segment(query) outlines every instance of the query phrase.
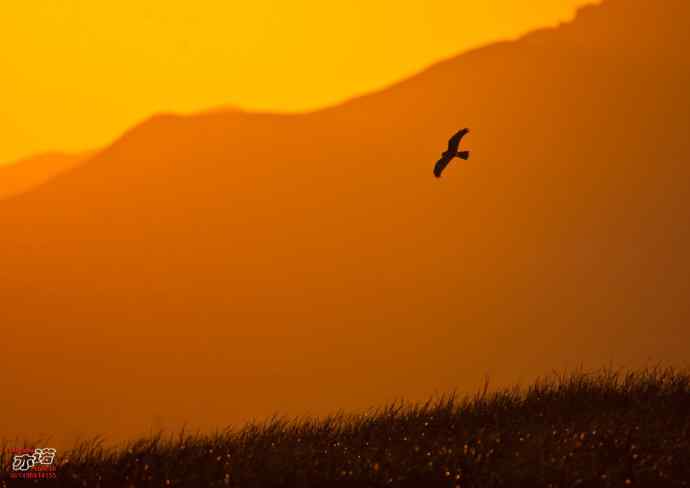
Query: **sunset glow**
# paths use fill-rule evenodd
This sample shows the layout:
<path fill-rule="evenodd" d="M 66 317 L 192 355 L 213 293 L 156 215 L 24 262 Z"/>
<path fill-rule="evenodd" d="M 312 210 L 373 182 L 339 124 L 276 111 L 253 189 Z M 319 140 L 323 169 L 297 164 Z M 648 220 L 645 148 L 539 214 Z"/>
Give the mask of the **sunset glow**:
<path fill-rule="evenodd" d="M 576 9 L 581 0 L 489 0 L 485 2 L 314 1 L 234 2 L 229 0 L 88 2 L 81 0 L 14 1 L 3 10 L 0 166 L 0 367 L 6 400 L 0 407 L 0 444 L 29 446 L 32 439 L 49 439 L 58 452 L 94 435 L 114 444 L 155 432 L 218 432 L 256 420 L 356 413 L 404 399 L 417 404 L 453 391 L 460 395 L 530 384 L 554 371 L 645 370 L 655 364 L 686 367 L 689 352 L 690 200 L 690 57 L 687 47 L 690 1 L 610 0 Z M 550 411 L 567 436 L 620 422 L 658 452 L 659 439 L 680 439 L 664 460 L 690 443 L 681 412 L 690 410 L 687 373 L 668 376 L 685 390 L 651 400 L 648 376 L 640 376 L 640 396 L 604 383 L 604 403 L 581 399 L 583 382 L 574 381 L 573 403 L 556 390 L 555 405 L 503 408 L 491 415 L 481 395 L 476 426 L 533 425 L 538 413 Z M 569 445 L 551 442 L 552 422 L 542 417 L 549 441 L 535 465 L 540 471 L 545 459 L 564 459 L 571 473 L 590 465 L 590 454 L 571 459 Z M 672 405 L 673 428 L 637 432 L 657 405 Z M 597 486 L 620 445 L 600 450 L 601 467 L 590 486 Z M 395 441 L 379 428 L 381 452 L 417 443 Z M 561 412 L 577 412 L 591 427 L 564 421 Z M 619 413 L 622 404 L 641 405 L 642 417 Z M 507 442 L 496 458 L 500 466 L 516 452 Z M 439 438 L 466 442 L 450 425 Z M 269 465 L 274 457 L 259 458 L 247 449 L 253 463 Z M 148 472 L 167 476 L 164 462 Z M 514 437 L 526 452 L 541 453 Z M 484 460 L 475 472 L 490 473 Z M 190 471 L 208 471 L 195 461 Z M 505 486 L 549 485 L 505 482 Z"/>
<path fill-rule="evenodd" d="M 360 93 L 382 88 L 439 60 L 493 40 L 513 37 L 536 27 L 555 24 L 570 19 L 583 0 L 535 0 L 527 4 L 513 0 L 492 0 L 484 2 L 461 2 L 445 0 L 422 2 L 377 1 L 322 2 L 314 0 L 276 0 L 269 2 L 232 2 L 217 0 L 199 0 L 193 3 L 171 0 L 96 2 L 81 0 L 43 0 L 39 2 L 13 1 L 3 6 L 2 53 L 2 108 L 0 112 L 0 164 L 47 150 L 78 151 L 103 146 L 140 120 L 160 111 L 191 112 L 226 106 L 275 111 L 301 111 L 331 104 Z"/>

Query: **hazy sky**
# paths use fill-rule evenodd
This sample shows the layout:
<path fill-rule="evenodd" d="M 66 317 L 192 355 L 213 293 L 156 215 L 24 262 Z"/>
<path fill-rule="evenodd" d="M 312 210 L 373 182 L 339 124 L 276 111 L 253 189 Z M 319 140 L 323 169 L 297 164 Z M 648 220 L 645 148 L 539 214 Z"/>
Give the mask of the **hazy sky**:
<path fill-rule="evenodd" d="M 81 150 L 106 144 L 131 125 L 158 111 L 196 111 L 223 105 L 266 110 L 297 111 L 323 106 L 391 83 L 445 57 L 500 38 L 512 37 L 538 26 L 551 25 L 571 18 L 576 6 L 589 2 L 585 0 L 487 0 L 479 2 L 448 0 L 403 1 L 399 0 L 278 0 L 258 2 L 223 0 L 125 0 L 99 2 L 91 0 L 10 0 L 3 3 L 0 60 L 2 67 L 0 117 L 0 163 L 45 150 Z"/>

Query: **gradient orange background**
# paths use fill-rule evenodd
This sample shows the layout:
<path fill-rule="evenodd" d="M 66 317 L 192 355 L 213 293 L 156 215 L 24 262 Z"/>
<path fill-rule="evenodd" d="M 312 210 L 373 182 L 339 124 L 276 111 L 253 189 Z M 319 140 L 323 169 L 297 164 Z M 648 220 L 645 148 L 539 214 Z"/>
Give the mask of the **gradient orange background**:
<path fill-rule="evenodd" d="M 0 210 L 0 306 L 0 388 L 12 400 L 0 405 L 6 439 L 52 438 L 66 446 L 84 436 L 104 434 L 109 442 L 134 437 L 151 428 L 178 431 L 183 425 L 208 430 L 277 414 L 291 416 L 359 410 L 401 398 L 421 402 L 435 393 L 476 391 L 486 373 L 493 387 L 519 384 L 561 368 L 686 363 L 689 356 L 690 196 L 690 113 L 678 108 L 690 106 L 686 20 L 690 15 L 688 0 L 613 0 L 580 11 L 574 22 L 454 57 L 418 72 L 437 56 L 463 50 L 462 36 L 476 28 L 477 40 L 506 34 L 482 25 L 459 5 L 454 15 L 427 6 L 425 15 L 400 6 L 356 16 L 338 7 L 292 9 L 293 21 L 278 9 L 248 15 L 257 22 L 229 21 L 218 6 L 187 20 L 144 8 L 86 14 L 79 4 L 40 3 L 11 27 L 32 26 L 42 39 L 24 36 L 0 54 L 22 63 L 24 76 L 6 76 L 22 94 L 7 93 L 0 112 L 24 117 L 25 141 L 4 130 L 0 143 L 28 152 L 37 141 L 54 150 L 109 144 L 86 159 L 46 156 L 1 169 Z M 419 74 L 380 92 L 308 114 L 259 114 L 217 110 L 193 116 L 149 116 L 156 111 L 213 109 L 229 103 L 251 108 L 302 111 L 406 74 L 408 69 Z M 473 130 L 462 146 L 473 153 L 468 164 L 456 164 L 438 181 L 431 170 L 451 133 L 465 125 Z M 508 8 L 497 10 L 518 30 Z M 35 27 L 50 20 L 53 30 Z"/>
<path fill-rule="evenodd" d="M 319 107 L 384 86 L 416 72 L 435 61 L 492 40 L 515 36 L 532 28 L 570 19 L 576 6 L 588 3 L 582 0 L 491 0 L 480 2 L 441 0 L 402 2 L 398 0 L 365 1 L 277 0 L 269 2 L 242 2 L 223 0 L 162 0 L 103 2 L 80 0 L 42 0 L 38 2 L 10 1 L 3 4 L 0 54 L 2 97 L 0 116 L 0 164 L 46 150 L 78 151 L 102 146 L 145 117 L 160 111 L 197 111 L 227 104 L 250 109 L 296 111 Z"/>

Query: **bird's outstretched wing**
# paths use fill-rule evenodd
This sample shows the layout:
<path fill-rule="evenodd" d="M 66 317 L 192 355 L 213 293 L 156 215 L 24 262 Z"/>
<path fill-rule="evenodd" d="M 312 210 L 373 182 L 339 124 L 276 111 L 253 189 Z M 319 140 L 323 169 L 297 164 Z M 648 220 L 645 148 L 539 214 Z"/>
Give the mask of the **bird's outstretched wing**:
<path fill-rule="evenodd" d="M 448 144 L 448 152 L 455 154 L 458 150 L 462 139 L 468 132 L 469 134 L 469 129 L 466 128 L 459 131 L 453 136 L 449 139 Z"/>
<path fill-rule="evenodd" d="M 438 160 L 435 165 L 434 170 L 434 175 L 438 178 L 440 178 L 442 173 L 447 166 L 453 158 L 454 157 L 444 154 L 441 159 Z"/>

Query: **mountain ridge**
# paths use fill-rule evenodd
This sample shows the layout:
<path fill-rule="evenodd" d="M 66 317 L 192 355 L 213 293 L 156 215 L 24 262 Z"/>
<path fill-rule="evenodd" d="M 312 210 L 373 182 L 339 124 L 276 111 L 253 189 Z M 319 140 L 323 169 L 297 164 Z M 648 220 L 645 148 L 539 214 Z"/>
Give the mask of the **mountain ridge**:
<path fill-rule="evenodd" d="M 273 413 L 278 405 L 285 414 L 361 407 L 404 394 L 412 400 L 462 385 L 469 389 L 489 371 L 500 386 L 566 365 L 617 362 L 636 366 L 651 358 L 674 362 L 687 359 L 688 284 L 689 208 L 690 115 L 678 108 L 689 105 L 690 59 L 672 41 L 685 35 L 689 4 L 674 0 L 663 5 L 637 0 L 638 12 L 627 3 L 608 0 L 568 24 L 441 63 L 384 91 L 317 112 L 298 115 L 235 113 L 155 117 L 134 128 L 89 161 L 26 194 L 1 202 L 0 296 L 4 323 L 13 324 L 0 351 L 8 373 L 7 386 L 18 390 L 24 374 L 41 374 L 41 364 L 18 360 L 33 353 L 56 367 L 56 384 L 41 385 L 24 403 L 54 397 L 56 412 L 93 410 L 69 425 L 50 414 L 35 427 L 94 430 L 101 426 L 129 432 L 164 411 L 171 425 L 202 417 L 206 426 Z M 432 176 L 433 165 L 452 133 L 464 126 L 473 129 L 462 145 L 473 153 L 471 161 L 451 164 L 440 181 Z M 233 384 L 242 402 L 216 394 L 218 384 Z M 626 32 L 642 18 L 661 19 L 637 32 Z M 102 414 L 95 402 L 127 406 Z M 214 397 L 213 405 L 200 405 L 197 399 Z M 657 56 L 669 44 L 671 57 Z"/>
<path fill-rule="evenodd" d="M 57 175 L 79 165 L 89 159 L 96 151 L 75 154 L 56 152 L 48 152 L 39 154 L 0 166 L 0 200 L 24 193 L 50 180 Z"/>

